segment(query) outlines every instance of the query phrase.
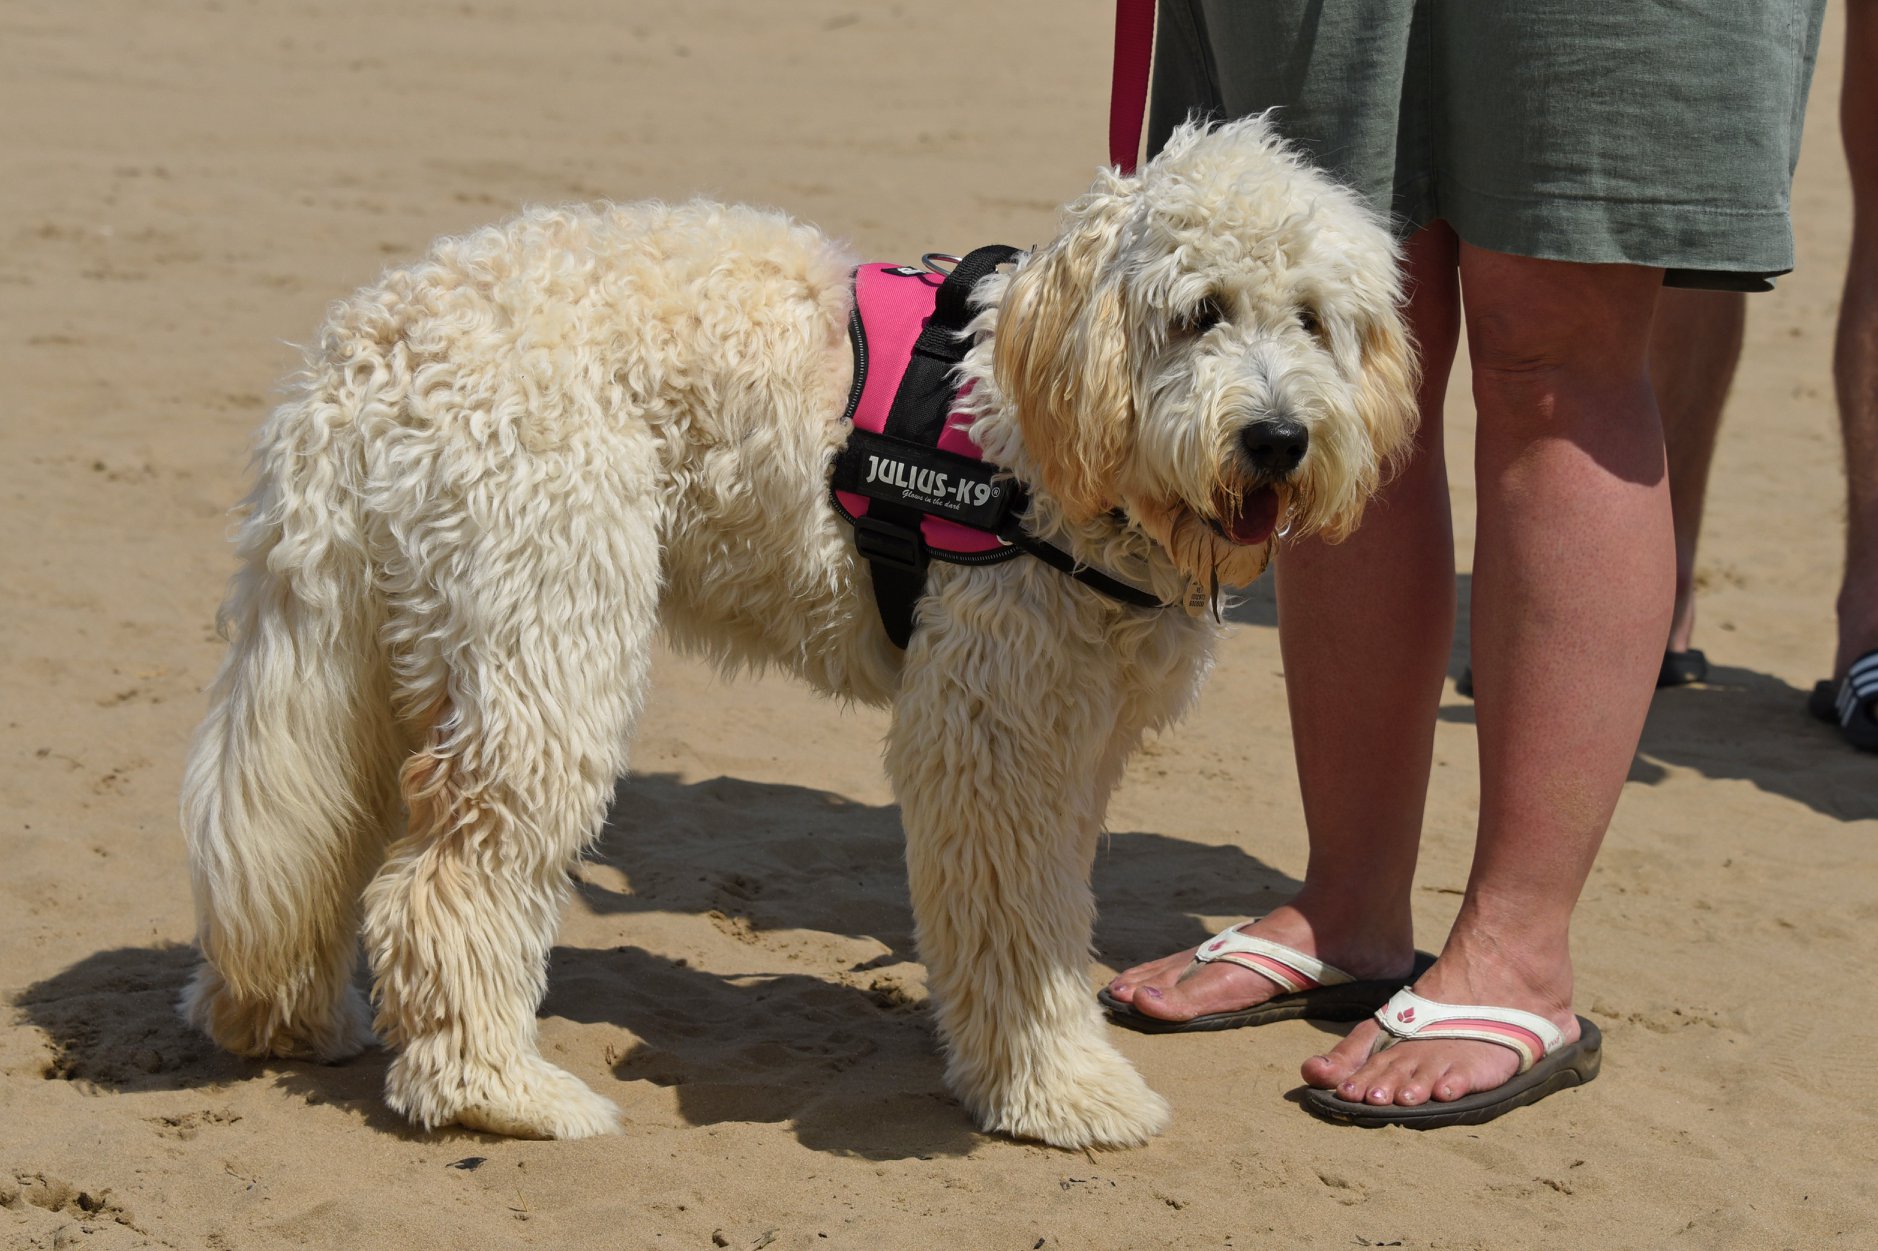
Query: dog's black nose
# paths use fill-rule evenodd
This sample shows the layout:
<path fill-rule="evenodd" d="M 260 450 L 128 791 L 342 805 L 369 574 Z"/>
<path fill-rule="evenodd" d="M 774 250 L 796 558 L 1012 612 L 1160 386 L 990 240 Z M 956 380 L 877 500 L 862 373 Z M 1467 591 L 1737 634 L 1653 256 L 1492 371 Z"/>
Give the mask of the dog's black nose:
<path fill-rule="evenodd" d="M 1307 428 L 1295 420 L 1281 417 L 1257 421 L 1244 428 L 1240 437 L 1242 448 L 1253 466 L 1261 474 L 1274 479 L 1286 478 L 1296 469 L 1308 449 L 1309 439 Z"/>

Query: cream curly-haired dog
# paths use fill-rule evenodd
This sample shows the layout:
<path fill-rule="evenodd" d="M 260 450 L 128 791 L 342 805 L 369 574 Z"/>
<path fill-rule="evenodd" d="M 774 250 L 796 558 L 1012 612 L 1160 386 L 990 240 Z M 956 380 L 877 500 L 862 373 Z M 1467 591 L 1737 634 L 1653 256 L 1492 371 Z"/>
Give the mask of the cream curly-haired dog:
<path fill-rule="evenodd" d="M 907 650 L 887 638 L 851 533 L 827 497 L 853 365 L 846 335 L 853 258 L 815 231 L 776 214 L 706 203 L 541 210 L 457 239 L 336 307 L 290 396 L 263 428 L 224 623 L 233 639 L 188 764 L 182 799 L 205 961 L 184 997 L 187 1016 L 233 1053 L 339 1060 L 373 1041 L 352 976 L 360 931 L 372 970 L 376 1035 L 395 1049 L 386 1098 L 417 1124 L 568 1138 L 616 1130 L 617 1107 L 538 1054 L 535 1016 L 571 864 L 600 828 L 643 700 L 654 632 L 734 669 L 778 665 L 835 697 L 893 706 L 886 759 L 905 822 L 912 901 L 951 1087 L 983 1127 L 1066 1146 L 1139 1144 L 1165 1124 L 1167 1107 L 1106 1040 L 1091 989 L 1091 861 L 1111 789 L 1144 731 L 1177 718 L 1204 676 L 1217 626 L 1195 604 L 1261 573 L 1281 511 L 1292 533 L 1345 534 L 1412 433 L 1413 358 L 1400 319 L 1395 248 L 1372 214 L 1252 121 L 1183 130 L 1136 176 L 1106 171 L 1063 214 L 1058 235 L 979 283 L 964 378 L 976 442 L 1031 490 L 1027 530 L 1177 606 L 1161 611 L 1117 603 L 1037 560 L 932 567 Z"/>

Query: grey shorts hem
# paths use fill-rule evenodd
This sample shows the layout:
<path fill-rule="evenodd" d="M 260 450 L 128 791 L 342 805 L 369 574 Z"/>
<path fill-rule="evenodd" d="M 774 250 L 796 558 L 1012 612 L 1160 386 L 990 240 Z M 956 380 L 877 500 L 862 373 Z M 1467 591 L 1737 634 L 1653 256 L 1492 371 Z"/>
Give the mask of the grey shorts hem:
<path fill-rule="evenodd" d="M 1447 180 L 1437 216 L 1448 221 L 1462 240 L 1476 247 L 1507 254 L 1567 262 L 1636 265 L 1665 270 L 1665 285 L 1756 292 L 1772 289 L 1771 279 L 1792 270 L 1795 256 L 1787 210 L 1717 210 L 1703 206 L 1604 200 L 1524 200 L 1481 193 Z M 1416 229 L 1437 217 L 1430 205 L 1406 213 Z"/>

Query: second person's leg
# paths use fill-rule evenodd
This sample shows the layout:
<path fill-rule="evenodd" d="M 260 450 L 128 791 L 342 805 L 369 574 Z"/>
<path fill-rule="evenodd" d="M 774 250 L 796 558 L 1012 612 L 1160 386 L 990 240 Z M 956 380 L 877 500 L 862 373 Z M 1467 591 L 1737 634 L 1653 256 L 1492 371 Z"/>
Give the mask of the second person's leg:
<path fill-rule="evenodd" d="M 1676 597 L 1668 648 L 1679 653 L 1691 647 L 1695 618 L 1694 570 L 1709 474 L 1722 413 L 1740 355 L 1745 317 L 1745 296 L 1740 293 L 1665 288 L 1660 294 L 1651 332 L 1649 370 L 1664 429 L 1676 550 Z"/>

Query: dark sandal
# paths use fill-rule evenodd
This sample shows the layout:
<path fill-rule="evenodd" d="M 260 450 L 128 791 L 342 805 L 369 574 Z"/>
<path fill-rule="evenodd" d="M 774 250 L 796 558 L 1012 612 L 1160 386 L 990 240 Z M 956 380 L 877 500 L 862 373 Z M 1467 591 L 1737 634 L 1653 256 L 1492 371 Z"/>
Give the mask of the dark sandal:
<path fill-rule="evenodd" d="M 1851 746 L 1863 751 L 1878 752 L 1878 648 L 1853 661 L 1844 680 L 1824 680 L 1816 683 L 1807 701 L 1808 712 L 1817 719 L 1838 726 L 1842 735 Z"/>

